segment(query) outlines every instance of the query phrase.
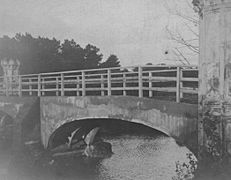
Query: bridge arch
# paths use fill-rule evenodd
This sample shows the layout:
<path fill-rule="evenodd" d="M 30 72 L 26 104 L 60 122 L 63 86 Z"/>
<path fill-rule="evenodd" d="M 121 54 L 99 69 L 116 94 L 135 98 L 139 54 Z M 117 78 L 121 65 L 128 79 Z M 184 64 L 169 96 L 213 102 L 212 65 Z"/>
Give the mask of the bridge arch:
<path fill-rule="evenodd" d="M 189 139 L 194 139 L 194 146 L 197 147 L 197 136 L 192 137 L 192 133 L 196 135 L 197 127 L 197 106 L 188 104 L 157 100 L 152 99 L 127 96 L 102 96 L 68 97 L 62 96 L 64 97 L 40 97 L 40 113 L 42 142 L 45 148 L 47 148 L 50 137 L 57 129 L 66 123 L 74 121 L 80 121 L 84 119 L 117 119 L 145 125 L 163 132 L 183 144 L 189 142 L 189 144 L 193 144 Z"/>
<path fill-rule="evenodd" d="M 13 132 L 14 128 L 13 130 L 14 121 L 13 117 L 8 113 L 1 110 L 0 111 L 0 148 L 8 149 L 12 146 L 13 138 Z"/>
<path fill-rule="evenodd" d="M 74 120 L 70 122 L 68 121 L 59 126 L 50 136 L 48 140 L 48 142 L 47 149 L 51 149 L 56 147 L 67 142 L 67 138 L 75 129 L 80 128 L 81 133 L 85 135 L 86 134 L 92 129 L 96 127 L 100 127 L 103 132 L 112 133 L 112 131 L 117 134 L 120 133 L 126 133 L 124 132 L 132 133 L 137 130 L 140 132 L 135 132 L 135 134 L 137 133 L 138 134 L 142 132 L 142 136 L 144 134 L 156 134 L 156 132 L 158 132 L 164 135 L 169 136 L 171 135 L 164 129 L 156 126 L 151 126 L 147 124 L 141 120 L 131 121 L 123 119 L 109 118 L 84 118 L 80 119 Z M 132 130 L 131 128 L 132 125 Z"/>

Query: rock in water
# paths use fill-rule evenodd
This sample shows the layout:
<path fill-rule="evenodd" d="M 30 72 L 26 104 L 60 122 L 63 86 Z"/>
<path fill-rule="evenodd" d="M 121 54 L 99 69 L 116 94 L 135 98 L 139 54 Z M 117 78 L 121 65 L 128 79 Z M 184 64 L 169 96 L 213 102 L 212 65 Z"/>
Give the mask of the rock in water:
<path fill-rule="evenodd" d="M 102 142 L 97 142 L 86 147 L 85 152 L 84 150 L 84 154 L 88 157 L 101 158 L 110 157 L 112 154 L 112 148 L 111 144 L 107 142 L 104 142 L 100 141 Z"/>
<path fill-rule="evenodd" d="M 64 144 L 60 145 L 50 150 L 52 153 L 56 153 L 65 152 L 69 150 L 68 144 Z"/>
<path fill-rule="evenodd" d="M 53 154 L 57 153 L 61 153 L 73 151 L 79 150 L 80 151 L 82 150 L 83 152 L 86 146 L 85 142 L 82 140 L 79 141 L 74 143 L 73 143 L 71 147 L 70 148 L 68 144 L 63 144 L 56 147 L 52 149 L 51 148 L 51 153 Z"/>

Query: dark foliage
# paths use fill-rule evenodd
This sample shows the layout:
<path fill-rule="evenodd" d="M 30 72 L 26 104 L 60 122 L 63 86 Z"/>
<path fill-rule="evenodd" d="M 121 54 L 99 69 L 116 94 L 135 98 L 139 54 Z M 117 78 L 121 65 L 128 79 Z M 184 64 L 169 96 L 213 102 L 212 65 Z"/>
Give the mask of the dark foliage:
<path fill-rule="evenodd" d="M 120 62 L 117 56 L 112 54 L 112 55 L 109 56 L 107 60 L 100 65 L 101 68 L 118 67 L 120 66 Z"/>
<path fill-rule="evenodd" d="M 34 37 L 28 33 L 22 34 L 17 33 L 15 37 L 11 38 L 7 36 L 0 37 L 0 59 L 6 58 L 19 59 L 21 64 L 20 69 L 20 74 L 26 74 L 47 72 L 62 71 L 72 70 L 89 69 L 95 69 L 105 67 L 116 67 L 120 66 L 120 62 L 116 55 L 112 55 L 104 62 L 102 62 L 104 56 L 100 53 L 100 49 L 90 44 L 87 45 L 83 48 L 73 40 L 66 39 L 62 43 L 58 40 L 54 38 L 50 39 L 45 37 Z"/>

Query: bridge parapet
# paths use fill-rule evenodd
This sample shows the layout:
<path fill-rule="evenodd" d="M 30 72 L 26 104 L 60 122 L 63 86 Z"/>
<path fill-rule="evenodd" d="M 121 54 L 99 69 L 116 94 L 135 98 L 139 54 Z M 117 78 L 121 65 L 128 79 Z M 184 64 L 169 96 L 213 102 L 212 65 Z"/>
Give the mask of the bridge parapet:
<path fill-rule="evenodd" d="M 15 85 L 11 85 L 11 87 L 18 87 L 15 89 L 3 88 L 7 86 L 4 84 L 3 77 L 0 77 L 0 92 L 4 95 L 18 94 L 20 96 L 94 96 L 107 96 L 116 95 L 146 97 L 152 97 L 161 96 L 166 97 L 166 93 L 171 94 L 171 98 L 178 102 L 179 102 L 183 99 L 185 94 L 193 94 L 197 96 L 198 84 L 198 70 L 196 66 L 156 66 L 151 65 L 147 66 L 140 66 L 122 67 L 98 69 L 93 69 L 77 71 L 72 71 L 56 72 L 25 75 L 19 75 L 19 82 L 10 82 L 19 84 Z"/>

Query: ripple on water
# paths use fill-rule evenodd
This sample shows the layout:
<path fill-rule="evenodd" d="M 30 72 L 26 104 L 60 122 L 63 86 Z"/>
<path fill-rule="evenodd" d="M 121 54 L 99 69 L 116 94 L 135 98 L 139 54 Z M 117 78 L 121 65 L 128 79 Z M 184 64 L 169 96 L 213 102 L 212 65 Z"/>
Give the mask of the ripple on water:
<path fill-rule="evenodd" d="M 98 166 L 97 170 L 99 174 L 98 179 L 105 180 L 121 180 L 119 179 L 128 180 L 153 180 L 151 179 L 160 180 L 167 179 L 171 180 L 175 173 L 176 165 L 174 164 L 178 161 L 183 162 L 188 162 L 186 154 L 190 152 L 186 147 L 179 147 L 176 143 L 174 139 L 169 137 L 161 136 L 157 138 L 152 137 L 148 137 L 130 136 L 131 135 L 110 139 L 104 139 L 112 144 L 114 154 L 109 158 L 102 161 Z"/>

